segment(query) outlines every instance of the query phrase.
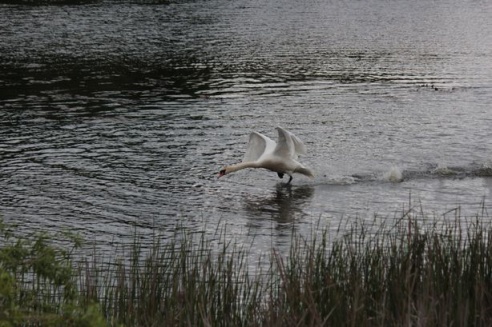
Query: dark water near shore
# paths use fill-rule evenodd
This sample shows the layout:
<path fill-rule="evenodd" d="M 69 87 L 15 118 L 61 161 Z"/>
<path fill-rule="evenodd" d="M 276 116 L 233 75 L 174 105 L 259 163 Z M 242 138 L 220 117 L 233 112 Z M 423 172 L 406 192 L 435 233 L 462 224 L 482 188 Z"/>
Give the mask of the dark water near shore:
<path fill-rule="evenodd" d="M 412 204 L 435 216 L 458 207 L 464 217 L 492 208 L 492 3 L 488 1 L 273 1 L 261 0 L 252 2 L 219 0 L 150 4 L 103 2 L 84 5 L 30 6 L 0 4 L 0 214 L 6 221 L 18 223 L 23 231 L 71 229 L 103 246 L 129 241 L 136 225 L 145 236 L 156 230 L 165 235 L 180 224 L 192 230 L 214 232 L 218 222 L 227 222 L 231 239 L 263 249 L 288 243 L 291 229 L 309 233 L 315 223 L 337 226 L 350 217 L 394 216 Z M 309 153 L 301 161 L 315 170 L 316 178 L 312 181 L 296 175 L 292 187 L 284 187 L 275 174 L 265 171 L 245 171 L 217 180 L 216 175 L 221 166 L 241 161 L 249 133 L 255 129 L 273 138 L 275 125 L 283 126 L 305 140 Z M 389 181 L 401 171 L 404 181 L 397 183 Z"/>

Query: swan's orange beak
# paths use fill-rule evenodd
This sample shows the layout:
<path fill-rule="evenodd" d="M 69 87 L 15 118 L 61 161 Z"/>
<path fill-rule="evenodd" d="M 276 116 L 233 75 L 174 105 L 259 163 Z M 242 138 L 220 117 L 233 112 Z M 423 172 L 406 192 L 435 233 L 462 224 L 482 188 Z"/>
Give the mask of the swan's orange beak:
<path fill-rule="evenodd" d="M 220 170 L 220 171 L 217 177 L 218 178 L 219 178 L 225 175 L 226 174 L 226 170 L 224 169 Z"/>

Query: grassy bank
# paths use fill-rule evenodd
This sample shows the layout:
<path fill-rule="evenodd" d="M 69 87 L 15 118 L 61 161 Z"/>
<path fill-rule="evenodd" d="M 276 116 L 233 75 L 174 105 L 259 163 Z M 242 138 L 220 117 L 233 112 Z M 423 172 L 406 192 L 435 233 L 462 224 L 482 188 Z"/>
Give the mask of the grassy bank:
<path fill-rule="evenodd" d="M 280 254 L 273 248 L 268 262 L 253 273 L 248 258 L 248 251 L 236 244 L 212 241 L 201 235 L 178 231 L 174 238 L 155 241 L 152 249 L 145 249 L 136 241 L 124 260 L 117 259 L 76 261 L 72 252 L 80 243 L 74 235 L 65 235 L 70 245 L 58 246 L 51 243 L 47 234 L 20 238 L 14 236 L 14 226 L 1 224 L 0 275 L 0 326 L 300 326 L 469 326 L 492 326 L 492 236 L 488 218 L 483 214 L 465 222 L 465 218 L 458 216 L 431 224 L 427 218 L 410 210 L 401 214 L 399 218 L 381 224 L 377 230 L 358 219 L 346 230 L 333 237 L 324 232 L 308 240 L 297 234 L 293 235 L 289 254 Z"/>

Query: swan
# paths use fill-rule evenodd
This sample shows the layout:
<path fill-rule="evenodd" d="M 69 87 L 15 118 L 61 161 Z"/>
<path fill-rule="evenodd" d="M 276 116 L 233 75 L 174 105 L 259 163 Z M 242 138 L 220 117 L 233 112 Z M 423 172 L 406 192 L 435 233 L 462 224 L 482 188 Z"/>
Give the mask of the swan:
<path fill-rule="evenodd" d="M 306 167 L 297 161 L 299 155 L 307 153 L 304 143 L 296 136 L 292 133 L 280 127 L 276 127 L 278 134 L 278 143 L 258 132 L 251 132 L 245 155 L 241 163 L 227 166 L 221 169 L 218 176 L 219 178 L 225 175 L 247 168 L 263 168 L 277 173 L 279 178 L 283 178 L 284 174 L 288 174 L 289 178 L 287 185 L 291 183 L 293 173 L 298 173 L 314 179 L 314 174 L 312 170 Z"/>

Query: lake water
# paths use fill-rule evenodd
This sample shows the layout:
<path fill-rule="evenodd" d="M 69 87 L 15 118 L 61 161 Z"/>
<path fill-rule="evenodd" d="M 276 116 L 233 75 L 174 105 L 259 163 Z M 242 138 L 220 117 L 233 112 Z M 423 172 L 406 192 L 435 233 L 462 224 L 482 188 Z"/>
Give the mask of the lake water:
<path fill-rule="evenodd" d="M 72 229 L 104 249 L 130 241 L 136 226 L 144 238 L 157 232 L 165 237 L 179 225 L 195 232 L 214 233 L 218 223 L 226 223 L 228 237 L 242 244 L 252 244 L 260 251 L 289 244 L 291 230 L 309 234 L 317 224 L 336 227 L 351 218 L 396 217 L 411 206 L 437 217 L 454 216 L 458 207 L 463 218 L 492 210 L 492 1 L 408 1 L 404 0 L 330 1 L 245 1 L 213 0 L 209 1 L 171 1 L 167 3 L 100 2 L 83 5 L 31 6 L 0 4 L 0 215 L 24 232 Z M 314 181 L 297 175 L 289 188 L 274 173 L 262 170 L 247 170 L 216 179 L 220 167 L 241 161 L 250 131 L 259 131 L 276 140 L 275 126 L 283 126 L 304 140 L 309 153 L 300 160 L 316 172 Z M 391 182 L 390 174 L 402 172 L 403 182 Z"/>

